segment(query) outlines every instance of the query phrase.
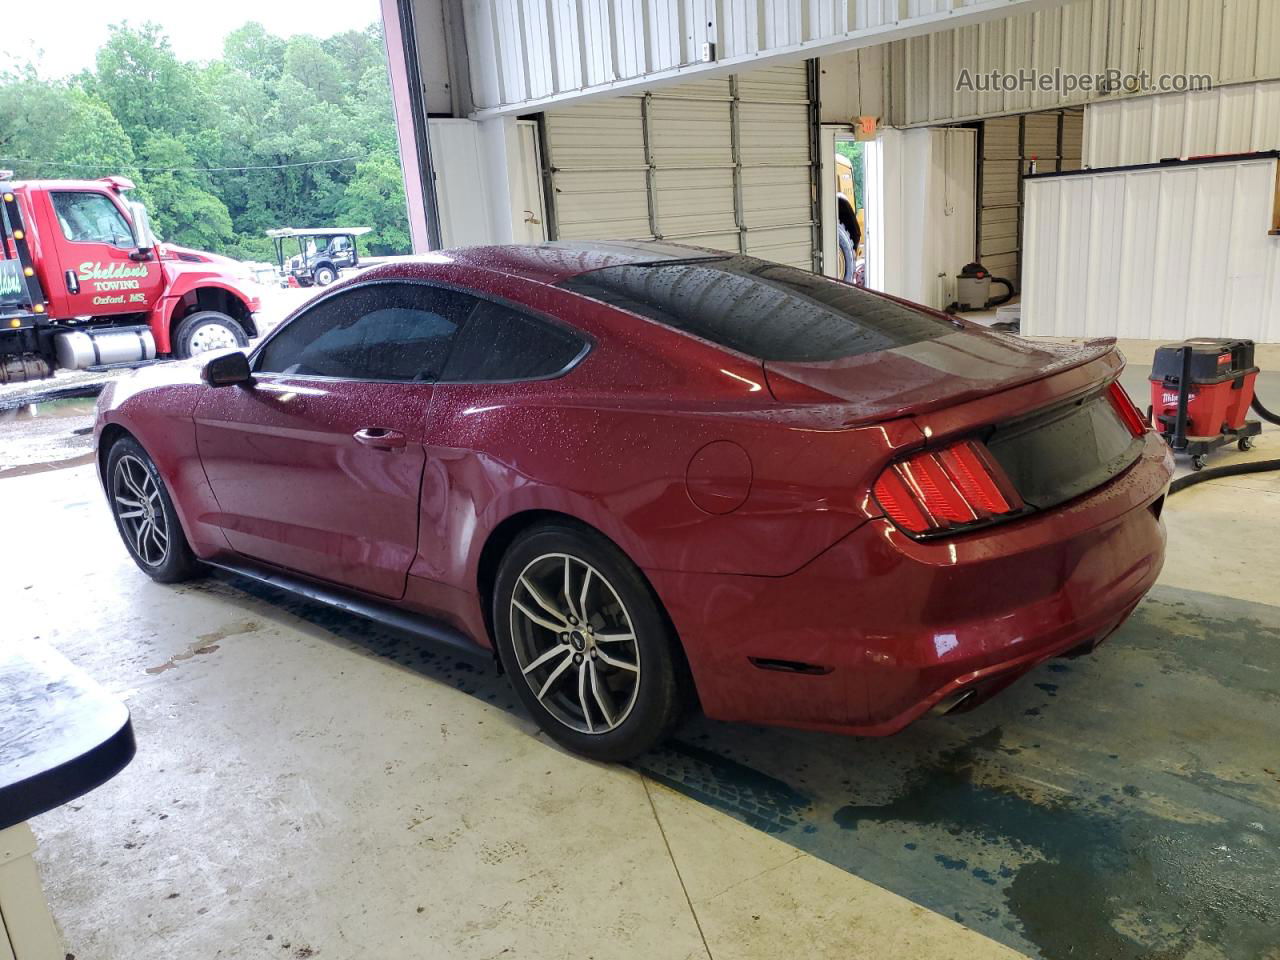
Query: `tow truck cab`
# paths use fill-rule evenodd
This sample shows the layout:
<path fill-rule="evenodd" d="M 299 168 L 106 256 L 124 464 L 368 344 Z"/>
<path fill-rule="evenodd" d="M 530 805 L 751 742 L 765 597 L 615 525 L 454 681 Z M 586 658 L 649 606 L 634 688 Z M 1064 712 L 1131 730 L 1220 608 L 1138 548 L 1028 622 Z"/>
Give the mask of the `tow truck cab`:
<path fill-rule="evenodd" d="M 126 178 L 11 182 L 0 173 L 0 383 L 50 376 L 54 369 L 136 364 L 165 356 L 184 357 L 210 349 L 246 345 L 257 332 L 253 316 L 261 304 L 244 269 L 230 258 L 160 243 L 153 235 L 145 208 L 124 195 L 134 185 Z"/>

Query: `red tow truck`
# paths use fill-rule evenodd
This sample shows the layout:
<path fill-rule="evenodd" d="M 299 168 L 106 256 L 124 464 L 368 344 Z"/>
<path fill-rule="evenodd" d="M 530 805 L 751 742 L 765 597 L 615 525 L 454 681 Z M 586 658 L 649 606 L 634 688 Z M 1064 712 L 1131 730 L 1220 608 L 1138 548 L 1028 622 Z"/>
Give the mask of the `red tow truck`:
<path fill-rule="evenodd" d="M 181 358 L 216 349 L 246 345 L 257 332 L 254 316 L 261 304 L 247 272 L 233 259 L 156 241 L 144 206 L 125 195 L 135 185 L 126 178 L 114 176 L 95 180 L 45 180 L 13 182 L 9 172 L 0 170 L 0 384 L 49 377 L 58 369 L 101 369 L 138 365 L 164 357 Z"/>

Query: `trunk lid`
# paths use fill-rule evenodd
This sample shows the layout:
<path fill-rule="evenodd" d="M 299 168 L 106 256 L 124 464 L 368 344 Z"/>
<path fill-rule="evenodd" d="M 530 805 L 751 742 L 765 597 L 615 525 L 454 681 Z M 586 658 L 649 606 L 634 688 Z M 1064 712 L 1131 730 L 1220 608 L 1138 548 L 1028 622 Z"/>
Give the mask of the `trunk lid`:
<path fill-rule="evenodd" d="M 847 408 L 849 425 L 922 413 L 962 404 L 1098 361 L 1115 351 L 1114 337 L 1077 344 L 1059 344 L 1035 342 L 983 328 L 965 327 L 944 335 L 888 349 L 825 361 L 765 361 L 763 365 L 768 385 L 775 398 L 784 403 L 838 402 Z"/>

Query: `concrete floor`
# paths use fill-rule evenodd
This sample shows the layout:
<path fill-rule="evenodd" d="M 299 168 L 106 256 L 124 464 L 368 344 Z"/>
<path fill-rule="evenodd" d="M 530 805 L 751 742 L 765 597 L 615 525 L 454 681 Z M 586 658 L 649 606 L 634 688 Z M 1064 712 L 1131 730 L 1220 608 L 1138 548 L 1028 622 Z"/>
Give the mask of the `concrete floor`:
<path fill-rule="evenodd" d="M 73 804 L 36 819 L 40 868 L 69 952 L 80 958 L 263 957 L 773 957 L 976 958 L 995 957 L 1280 960 L 1280 606 L 1274 544 L 1280 541 L 1280 474 L 1203 483 L 1168 502 L 1169 559 L 1160 583 L 1127 625 L 1091 658 L 1049 664 L 973 714 L 925 721 L 893 740 L 862 740 L 694 721 L 633 767 L 603 767 L 571 757 L 537 734 L 500 678 L 364 622 L 236 580 L 215 578 L 175 588 L 151 584 L 125 556 L 91 472 L 66 455 L 0 478 L 4 502 L 41 506 L 9 513 L 0 578 L 5 643 L 44 638 L 128 702 L 140 752 L 122 775 Z M 0 423 L 0 445 L 13 457 L 22 432 Z M 1258 455 L 1273 456 L 1280 430 L 1263 435 Z"/>

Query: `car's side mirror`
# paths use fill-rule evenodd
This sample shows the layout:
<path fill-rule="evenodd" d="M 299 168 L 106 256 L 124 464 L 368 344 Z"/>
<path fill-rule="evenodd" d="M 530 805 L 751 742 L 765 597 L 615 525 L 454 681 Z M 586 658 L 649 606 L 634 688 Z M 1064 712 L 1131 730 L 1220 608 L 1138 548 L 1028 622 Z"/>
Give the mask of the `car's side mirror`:
<path fill-rule="evenodd" d="M 252 375 L 246 354 L 236 351 L 214 357 L 206 362 L 201 372 L 202 380 L 213 388 L 231 385 L 243 385 L 252 382 Z"/>

